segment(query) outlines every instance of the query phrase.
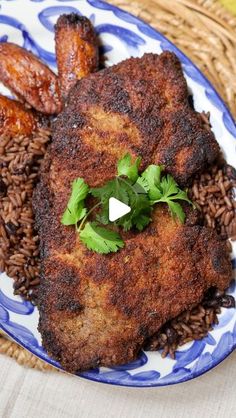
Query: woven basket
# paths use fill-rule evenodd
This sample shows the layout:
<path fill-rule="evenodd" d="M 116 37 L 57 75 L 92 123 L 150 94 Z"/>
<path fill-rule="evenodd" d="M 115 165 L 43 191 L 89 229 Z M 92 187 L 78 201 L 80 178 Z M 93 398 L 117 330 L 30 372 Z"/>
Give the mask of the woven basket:
<path fill-rule="evenodd" d="M 119 0 L 113 0 L 109 2 L 114 4 L 128 11 L 133 13 L 146 21 L 169 38 L 177 46 L 196 64 L 213 84 L 230 108 L 231 112 L 236 116 L 236 18 L 234 17 L 222 7 L 218 1 L 208 0 L 141 0 L 137 1 Z"/>
<path fill-rule="evenodd" d="M 134 1 L 124 0 L 111 0 L 110 3 L 114 4 L 130 12 L 146 21 L 169 38 L 177 46 L 196 63 L 213 84 L 228 105 L 233 115 L 236 117 L 236 19 L 223 8 L 217 0 L 138 0 Z M 42 370 L 56 370 L 40 360 L 13 342 L 0 335 L 0 352 L 14 358 L 19 364 Z"/>

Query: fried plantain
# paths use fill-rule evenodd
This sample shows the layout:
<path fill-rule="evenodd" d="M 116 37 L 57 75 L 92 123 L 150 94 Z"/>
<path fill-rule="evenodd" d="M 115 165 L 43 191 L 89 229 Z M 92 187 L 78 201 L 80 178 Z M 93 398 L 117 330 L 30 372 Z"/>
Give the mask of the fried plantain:
<path fill-rule="evenodd" d="M 55 26 L 55 36 L 57 61 L 60 86 L 62 97 L 66 98 L 70 89 L 75 85 L 78 80 L 97 70 L 99 61 L 98 50 L 98 45 L 96 35 L 93 27 L 90 21 L 85 17 L 73 13 L 66 15 L 61 15 L 58 20 Z"/>
<path fill-rule="evenodd" d="M 39 119 L 36 113 L 29 109 L 25 109 L 24 105 L 16 101 L 0 95 L 0 136 L 30 135 L 37 127 Z"/>
<path fill-rule="evenodd" d="M 0 43 L 0 81 L 21 99 L 22 99 L 28 103 L 37 110 L 45 114 L 56 114 L 60 112 L 61 108 L 61 104 L 58 79 L 56 75 L 43 63 L 36 57 L 32 53 L 21 47 L 12 43 Z"/>

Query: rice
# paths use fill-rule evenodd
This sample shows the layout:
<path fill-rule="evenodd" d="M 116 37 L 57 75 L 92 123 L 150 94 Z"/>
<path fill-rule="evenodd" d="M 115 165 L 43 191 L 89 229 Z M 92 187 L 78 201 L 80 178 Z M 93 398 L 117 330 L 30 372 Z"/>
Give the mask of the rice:
<path fill-rule="evenodd" d="M 32 209 L 32 197 L 34 186 L 38 179 L 38 174 L 41 162 L 46 151 L 46 146 L 50 139 L 50 129 L 42 128 L 29 137 L 21 136 L 13 138 L 0 138 L 0 270 L 5 272 L 14 279 L 14 284 L 15 294 L 19 294 L 25 298 L 31 300 L 35 298 L 35 294 L 34 290 L 39 283 L 39 260 L 38 237 L 34 230 L 34 219 Z"/>
<path fill-rule="evenodd" d="M 0 138 L 0 270 L 5 272 L 14 279 L 15 293 L 36 303 L 37 291 L 40 280 L 39 239 L 34 230 L 34 219 L 32 209 L 32 197 L 34 186 L 38 179 L 39 169 L 46 150 L 47 145 L 50 140 L 50 130 L 41 128 L 30 137 Z M 236 216 L 235 212 L 236 206 L 234 191 L 236 184 L 236 171 L 222 160 L 213 165 L 206 173 L 195 177 L 193 184 L 188 193 L 202 213 L 202 222 L 207 226 L 214 229 L 221 235 L 222 239 L 236 239 Z M 169 354 L 171 358 L 175 358 L 175 352 L 178 347 L 189 341 L 201 339 L 211 330 L 214 324 L 218 323 L 217 315 L 221 312 L 221 307 L 232 307 L 236 305 L 232 296 L 226 295 L 216 289 L 211 289 L 200 304 L 192 309 L 184 312 L 164 325 L 156 334 L 145 343 L 145 348 L 151 350 L 162 350 L 162 358 Z M 208 115 L 204 113 L 203 117 L 207 127 Z M 230 241 L 227 241 L 229 252 L 231 248 Z"/>
<path fill-rule="evenodd" d="M 225 292 L 221 292 L 216 289 L 210 289 L 205 296 L 202 303 L 195 307 L 182 313 L 178 316 L 165 324 L 156 334 L 146 341 L 144 349 L 152 351 L 157 350 L 162 350 L 161 354 L 163 358 L 169 354 L 171 358 L 175 359 L 175 351 L 181 346 L 188 342 L 201 339 L 207 335 L 213 328 L 213 324 L 218 324 L 218 320 L 217 316 L 221 311 L 221 307 L 230 308 L 235 307 L 235 299 L 230 295 L 225 295 Z"/>
<path fill-rule="evenodd" d="M 223 239 L 231 238 L 232 240 L 236 240 L 236 205 L 234 188 L 236 187 L 236 170 L 232 167 L 228 165 L 223 161 L 219 161 L 218 163 L 209 168 L 207 172 L 201 175 L 197 176 L 194 180 L 192 188 L 190 192 L 190 196 L 202 213 L 205 225 L 216 230 L 220 234 Z"/>

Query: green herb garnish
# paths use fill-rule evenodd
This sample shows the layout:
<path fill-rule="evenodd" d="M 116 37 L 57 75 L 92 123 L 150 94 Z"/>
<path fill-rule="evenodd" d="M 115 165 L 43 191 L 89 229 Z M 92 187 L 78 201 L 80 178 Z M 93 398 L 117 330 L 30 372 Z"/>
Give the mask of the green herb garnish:
<path fill-rule="evenodd" d="M 168 206 L 173 217 L 177 217 L 183 224 L 185 220 L 185 214 L 182 207 L 176 200 L 180 200 L 185 201 L 191 204 L 193 204 L 188 197 L 186 191 L 181 190 L 172 176 L 168 174 L 161 178 L 161 174 L 165 167 L 162 166 L 151 165 L 142 173 L 141 177 L 145 179 L 147 183 L 146 189 L 148 193 L 150 200 L 150 204 L 153 205 L 156 203 L 167 203 Z"/>
<path fill-rule="evenodd" d="M 84 181 L 82 178 L 78 178 L 72 182 L 72 190 L 70 198 L 68 202 L 67 207 L 63 215 L 61 222 L 65 225 L 69 225 L 78 224 L 76 223 L 86 216 L 87 210 L 85 207 L 85 199 L 87 196 L 89 192 L 89 187 Z"/>
<path fill-rule="evenodd" d="M 106 228 L 100 226 L 95 222 L 87 222 L 84 228 L 80 233 L 80 238 L 82 242 L 86 245 L 88 249 L 92 250 L 98 253 L 106 254 L 110 252 L 115 252 L 124 246 L 124 243 L 118 233 L 117 233 Z"/>
<path fill-rule="evenodd" d="M 110 252 L 115 252 L 124 246 L 124 242 L 117 232 L 101 225 L 107 226 L 112 223 L 109 220 L 109 199 L 113 197 L 130 206 L 131 211 L 111 224 L 116 228 L 121 227 L 126 231 L 135 228 L 141 231 L 150 223 L 153 206 L 158 203 L 166 203 L 172 216 L 177 218 L 183 224 L 185 220 L 185 214 L 181 205 L 178 201 L 185 201 L 192 204 L 187 195 L 186 191 L 181 190 L 171 175 L 163 175 L 164 167 L 160 165 L 149 165 L 146 170 L 139 175 L 138 170 L 141 162 L 141 158 L 137 158 L 132 164 L 132 159 L 130 154 L 126 154 L 123 158 L 118 161 L 117 168 L 118 174 L 114 179 L 107 182 L 104 186 L 97 188 L 90 188 L 81 177 L 73 181 L 71 195 L 66 209 L 61 220 L 62 224 L 67 225 L 75 225 L 81 240 L 87 248 L 98 253 L 106 254 Z M 88 211 L 85 205 L 85 200 L 89 193 L 99 201 Z M 99 208 L 96 214 L 96 221 L 91 222 L 87 221 L 91 213 Z"/>
<path fill-rule="evenodd" d="M 131 207 L 131 212 L 117 220 L 115 223 L 118 226 L 122 226 L 126 231 L 137 225 L 139 230 L 142 230 L 151 220 L 150 216 L 151 210 L 150 202 L 145 190 L 135 183 L 133 184 L 129 178 L 117 177 L 115 179 L 108 182 L 104 187 L 91 189 L 90 192 L 94 197 L 99 198 L 102 203 L 102 207 L 101 211 L 97 216 L 97 220 L 106 226 L 109 222 L 109 201 L 110 197 L 114 197 L 119 200 Z M 148 215 L 149 222 L 145 222 L 141 225 L 141 215 Z M 139 220 L 136 218 L 140 218 Z"/>
<path fill-rule="evenodd" d="M 128 152 L 123 158 L 119 160 L 117 166 L 118 176 L 125 176 L 129 179 L 134 182 L 138 179 L 138 170 L 141 162 L 141 158 L 139 156 L 132 165 L 132 162 L 131 164 L 132 158 L 131 156 Z"/>

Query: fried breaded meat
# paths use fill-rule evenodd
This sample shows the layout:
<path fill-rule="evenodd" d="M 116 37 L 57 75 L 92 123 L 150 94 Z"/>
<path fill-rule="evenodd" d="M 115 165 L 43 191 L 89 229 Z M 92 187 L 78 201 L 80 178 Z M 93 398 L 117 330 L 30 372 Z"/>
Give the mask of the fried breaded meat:
<path fill-rule="evenodd" d="M 173 53 L 165 52 L 160 55 L 146 54 L 141 58 L 132 58 L 112 67 L 93 74 L 81 80 L 72 91 L 66 109 L 61 115 L 57 125 L 55 136 L 62 139 L 58 143 L 58 154 L 67 153 L 70 148 L 76 148 L 80 145 L 80 157 L 87 159 L 89 153 L 89 163 L 97 165 L 98 158 L 100 170 L 104 171 L 103 162 L 107 164 L 108 157 L 114 173 L 117 160 L 127 151 L 134 155 L 141 155 L 144 167 L 151 163 L 164 164 L 167 172 L 171 173 L 180 185 L 185 185 L 191 180 L 192 175 L 203 170 L 215 159 L 219 152 L 219 147 L 211 130 L 206 128 L 205 123 L 200 115 L 190 107 L 188 100 L 188 90 L 179 60 Z M 95 173 L 91 169 L 92 179 Z"/>
<path fill-rule="evenodd" d="M 147 164 L 163 162 L 178 181 L 185 185 L 194 173 L 200 170 L 218 154 L 218 147 L 212 133 L 205 129 L 198 114 L 188 107 L 187 89 L 178 59 L 173 54 L 166 52 L 159 56 L 149 54 L 140 59 L 132 59 L 80 81 L 72 91 L 65 109 L 56 121 L 52 145 L 46 156 L 34 199 L 34 209 L 41 242 L 42 278 L 39 293 L 40 330 L 45 349 L 69 371 L 84 370 L 102 365 L 107 366 L 122 364 L 135 359 L 145 339 L 154 334 L 167 321 L 200 302 L 206 290 L 213 286 L 225 290 L 231 279 L 231 265 L 225 243 L 218 238 L 215 232 L 194 223 L 189 215 L 187 223 L 183 225 L 172 219 L 165 206 L 159 206 L 154 210 L 151 223 L 142 233 L 131 231 L 127 233 L 121 232 L 126 247 L 116 253 L 103 255 L 91 252 L 81 243 L 74 227 L 63 226 L 60 221 L 69 199 L 71 182 L 80 176 L 92 187 L 100 185 L 115 176 L 117 159 L 126 152 L 143 157 L 143 169 Z"/>

